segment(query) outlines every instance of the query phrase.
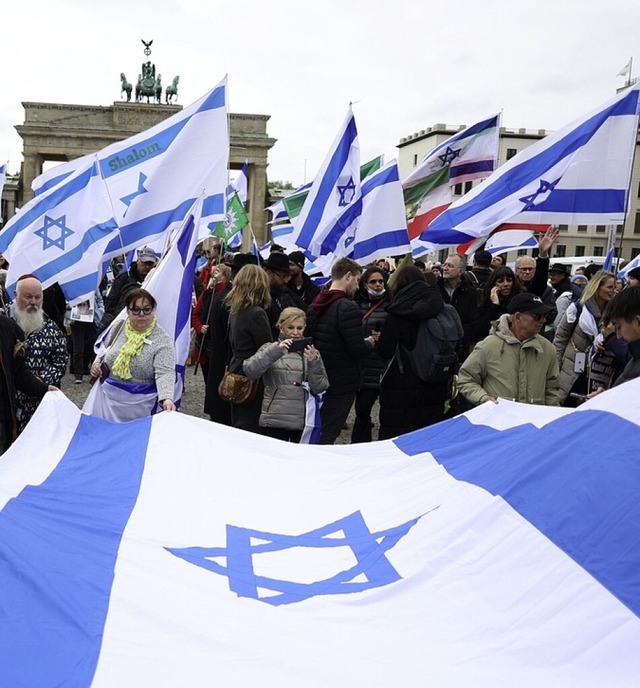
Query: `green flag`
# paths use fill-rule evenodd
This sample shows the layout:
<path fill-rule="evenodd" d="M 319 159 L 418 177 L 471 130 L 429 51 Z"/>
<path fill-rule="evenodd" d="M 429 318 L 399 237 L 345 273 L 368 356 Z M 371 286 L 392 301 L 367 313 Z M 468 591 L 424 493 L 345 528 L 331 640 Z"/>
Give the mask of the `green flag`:
<path fill-rule="evenodd" d="M 249 224 L 249 219 L 245 211 L 237 192 L 234 192 L 233 196 L 227 199 L 227 208 L 225 218 L 223 221 L 218 222 L 211 234 L 222 238 L 225 244 L 237 233 Z"/>

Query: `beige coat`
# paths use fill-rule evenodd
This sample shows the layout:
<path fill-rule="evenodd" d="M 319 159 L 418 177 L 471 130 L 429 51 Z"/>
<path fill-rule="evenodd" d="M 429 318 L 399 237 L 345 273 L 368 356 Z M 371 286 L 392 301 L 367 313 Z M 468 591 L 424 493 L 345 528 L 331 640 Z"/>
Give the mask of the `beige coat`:
<path fill-rule="evenodd" d="M 537 335 L 523 342 L 516 338 L 509 327 L 510 315 L 504 314 L 493 325 L 490 334 L 476 346 L 464 363 L 459 373 L 458 384 L 459 390 L 471 404 L 477 405 L 486 401 L 488 396 L 499 397 L 524 403 L 557 406 L 558 400 L 559 373 L 555 351 L 551 343 L 542 336 Z"/>

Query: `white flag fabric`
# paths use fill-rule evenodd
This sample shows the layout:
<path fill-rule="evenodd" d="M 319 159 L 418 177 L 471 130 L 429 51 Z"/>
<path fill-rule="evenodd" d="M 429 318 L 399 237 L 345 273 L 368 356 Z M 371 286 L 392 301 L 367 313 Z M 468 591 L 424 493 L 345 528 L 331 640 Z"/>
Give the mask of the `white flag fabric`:
<path fill-rule="evenodd" d="M 617 75 L 618 76 L 629 76 L 631 71 L 632 59 L 631 57 L 629 61 Z"/>
<path fill-rule="evenodd" d="M 360 174 L 360 153 L 357 130 L 353 113 L 350 107 L 348 113 L 338 134 L 320 170 L 312 184 L 300 213 L 293 222 L 294 228 L 292 240 L 297 246 L 308 251 L 315 256 L 322 256 L 322 243 L 326 235 L 334 226 L 336 218 L 342 215 L 346 209 L 358 201 L 361 195 Z"/>
<path fill-rule="evenodd" d="M 311 686 L 479 686 L 533 688 L 557 686 L 636 688 L 640 671 L 640 465 L 637 458 L 640 435 L 639 379 L 605 393 L 576 410 L 520 405 L 512 402 L 488 403 L 455 419 L 388 441 L 340 447 L 302 447 L 173 412 L 118 425 L 82 414 L 60 393 L 48 393 L 25 432 L 0 460 L 0 665 L 6 686 Z"/>
<path fill-rule="evenodd" d="M 520 222 L 530 224 L 622 224 L 627 206 L 629 182 L 638 128 L 639 83 L 626 90 L 604 105 L 525 149 L 509 160 L 492 175 L 439 215 L 420 238 L 431 243 L 434 248 L 462 244 L 488 234 L 503 222 Z"/>
<path fill-rule="evenodd" d="M 392 160 L 362 182 L 361 197 L 336 218 L 326 234 L 320 248 L 320 255 L 332 255 L 332 261 L 344 256 L 350 257 L 360 264 L 364 265 L 376 259 L 408 252 L 411 248 L 407 231 L 404 199 L 396 160 Z"/>
<path fill-rule="evenodd" d="M 229 140 L 227 110 L 227 84 L 225 78 L 209 92 L 191 105 L 151 128 L 126 140 L 114 143 L 98 152 L 101 170 L 113 202 L 115 217 L 121 229 L 121 236 L 107 247 L 107 257 L 111 257 L 152 242 L 180 224 L 195 201 L 204 190 L 205 196 L 202 221 L 199 230 L 202 239 L 210 233 L 209 225 L 224 219 L 224 203 L 229 155 Z M 58 183 L 82 164 L 85 157 L 48 170 L 33 181 L 34 193 L 39 194 Z"/>
<path fill-rule="evenodd" d="M 102 275 L 102 256 L 110 241 L 118 235 L 118 228 L 105 184 L 101 176 L 96 156 L 90 157 L 62 182 L 33 199 L 9 220 L 0 237 L 0 251 L 10 263 L 7 279 L 7 290 L 13 294 L 17 280 L 25 274 L 33 274 L 40 280 L 45 288 L 58 281 L 70 305 L 92 299 Z"/>
<path fill-rule="evenodd" d="M 180 227 L 175 230 L 170 237 L 166 251 L 156 267 L 149 274 L 141 286 L 153 295 L 157 302 L 155 314 L 159 325 L 174 341 L 176 361 L 176 386 L 173 400 L 179 408 L 184 386 L 185 367 L 189 349 L 193 282 L 196 258 L 195 250 L 198 239 L 198 229 L 204 201 L 202 195 L 193 205 Z M 97 339 L 95 349 L 99 355 L 103 355 L 112 333 L 126 317 L 126 309 L 123 309 Z M 94 405 L 95 401 L 92 395 L 98 395 L 92 391 L 85 405 L 85 410 L 90 412 Z M 145 394 L 149 390 L 141 389 L 140 393 Z"/>
<path fill-rule="evenodd" d="M 243 205 L 246 206 L 248 194 L 248 161 L 246 160 L 240 172 L 233 182 L 233 186 L 238 195 Z"/>
<path fill-rule="evenodd" d="M 532 231 L 521 229 L 513 229 L 492 233 L 485 245 L 485 250 L 489 251 L 492 255 L 498 255 L 513 250 L 535 248 L 539 245 Z"/>

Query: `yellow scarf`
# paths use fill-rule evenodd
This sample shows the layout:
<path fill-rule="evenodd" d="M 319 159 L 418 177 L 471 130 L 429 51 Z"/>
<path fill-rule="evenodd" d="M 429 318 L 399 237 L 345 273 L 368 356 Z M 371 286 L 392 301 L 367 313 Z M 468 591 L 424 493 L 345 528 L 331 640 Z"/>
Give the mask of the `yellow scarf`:
<path fill-rule="evenodd" d="M 115 360 L 112 369 L 115 376 L 122 380 L 131 380 L 132 378 L 130 367 L 132 357 L 138 355 L 141 351 L 145 340 L 156 325 L 156 318 L 154 317 L 149 327 L 144 331 L 138 331 L 133 328 L 127 318 L 125 325 L 125 331 L 126 341 L 121 347 Z"/>

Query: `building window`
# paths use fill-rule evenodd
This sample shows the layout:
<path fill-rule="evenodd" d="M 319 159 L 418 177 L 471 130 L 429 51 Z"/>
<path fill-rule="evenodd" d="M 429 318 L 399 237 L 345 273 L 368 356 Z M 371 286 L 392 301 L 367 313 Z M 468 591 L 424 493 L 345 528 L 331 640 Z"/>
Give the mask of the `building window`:
<path fill-rule="evenodd" d="M 597 232 L 595 233 L 605 233 L 606 231 L 606 226 L 604 225 L 596 225 L 595 231 Z"/>
<path fill-rule="evenodd" d="M 443 249 L 438 252 L 438 262 L 443 263 L 445 262 L 449 254 L 449 250 L 447 249 Z"/>
<path fill-rule="evenodd" d="M 517 251 L 517 255 L 518 257 L 527 255 L 527 250 L 525 249 L 520 249 Z"/>
<path fill-rule="evenodd" d="M 509 160 L 517 154 L 517 149 L 511 148 L 507 148 L 506 155 L 506 160 Z"/>
<path fill-rule="evenodd" d="M 602 246 L 594 246 L 593 249 L 593 253 L 594 257 L 600 257 L 604 255 L 604 247 Z"/>
<path fill-rule="evenodd" d="M 640 248 L 632 248 L 631 251 L 631 259 L 633 259 L 637 257 L 640 253 Z"/>
<path fill-rule="evenodd" d="M 586 232 L 587 230 L 587 225 L 578 225 L 577 227 L 577 231 L 580 232 Z"/>
<path fill-rule="evenodd" d="M 634 229 L 634 234 L 640 234 L 640 212 L 636 213 Z"/>
<path fill-rule="evenodd" d="M 577 257 L 581 257 L 585 255 L 585 246 L 583 245 L 579 245 L 575 247 L 575 256 Z"/>
<path fill-rule="evenodd" d="M 457 196 L 461 196 L 462 194 L 462 183 L 459 183 L 454 186 L 454 190 L 453 194 Z"/>
<path fill-rule="evenodd" d="M 539 255 L 539 250 L 537 247 L 532 249 L 532 256 L 534 259 L 538 257 Z"/>
<path fill-rule="evenodd" d="M 568 225 L 564 224 L 559 224 L 558 227 L 559 231 L 568 231 Z"/>
<path fill-rule="evenodd" d="M 465 194 L 469 192 L 471 190 L 473 183 L 472 181 L 466 181 L 464 187 L 464 192 Z"/>
<path fill-rule="evenodd" d="M 556 257 L 561 258 L 565 257 L 566 255 L 566 245 L 563 245 L 560 244 L 556 245 Z"/>
<path fill-rule="evenodd" d="M 414 167 L 417 166 L 418 162 L 418 155 L 416 154 L 414 154 L 413 159 L 413 165 Z"/>

